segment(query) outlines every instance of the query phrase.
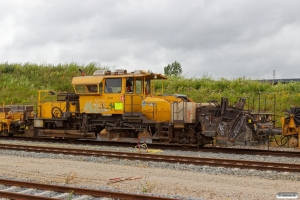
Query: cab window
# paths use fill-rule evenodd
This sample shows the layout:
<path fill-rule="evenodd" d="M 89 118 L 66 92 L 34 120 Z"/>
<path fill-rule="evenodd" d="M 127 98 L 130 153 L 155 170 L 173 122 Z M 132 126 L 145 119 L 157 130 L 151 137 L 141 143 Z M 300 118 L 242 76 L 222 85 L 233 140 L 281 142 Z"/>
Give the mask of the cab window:
<path fill-rule="evenodd" d="M 127 78 L 126 81 L 126 93 L 132 93 L 133 91 L 134 85 L 132 79 L 133 78 Z"/>
<path fill-rule="evenodd" d="M 111 79 L 106 79 L 105 82 L 105 89 L 104 87 L 105 93 L 121 93 L 122 85 L 122 79 L 120 78 L 109 78 Z"/>
<path fill-rule="evenodd" d="M 97 85 L 87 85 L 88 92 L 94 93 L 98 92 L 98 90 Z"/>
<path fill-rule="evenodd" d="M 96 93 L 98 92 L 98 88 L 97 85 L 75 85 L 75 89 L 76 93 Z"/>
<path fill-rule="evenodd" d="M 142 80 L 138 79 L 135 81 L 136 90 L 135 88 L 135 93 L 137 94 L 141 94 L 142 92 Z"/>
<path fill-rule="evenodd" d="M 146 80 L 145 84 L 145 88 L 143 89 L 145 89 L 145 93 L 146 95 L 151 94 L 150 80 Z"/>

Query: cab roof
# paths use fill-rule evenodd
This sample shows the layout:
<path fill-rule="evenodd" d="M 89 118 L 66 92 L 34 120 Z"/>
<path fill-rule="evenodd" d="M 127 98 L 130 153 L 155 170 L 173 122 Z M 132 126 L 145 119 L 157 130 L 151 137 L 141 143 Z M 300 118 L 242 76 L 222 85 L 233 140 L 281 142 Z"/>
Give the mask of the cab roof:
<path fill-rule="evenodd" d="M 146 79 L 155 80 L 167 79 L 167 77 L 160 74 L 152 73 L 151 71 L 150 73 L 143 70 L 136 70 L 130 73 L 127 73 L 127 70 L 119 69 L 112 72 L 109 70 L 99 70 L 95 71 L 93 75 L 89 76 L 83 76 L 73 77 L 72 82 L 73 85 L 82 84 L 97 84 L 101 82 L 104 78 L 112 78 L 133 77 L 145 77 Z"/>

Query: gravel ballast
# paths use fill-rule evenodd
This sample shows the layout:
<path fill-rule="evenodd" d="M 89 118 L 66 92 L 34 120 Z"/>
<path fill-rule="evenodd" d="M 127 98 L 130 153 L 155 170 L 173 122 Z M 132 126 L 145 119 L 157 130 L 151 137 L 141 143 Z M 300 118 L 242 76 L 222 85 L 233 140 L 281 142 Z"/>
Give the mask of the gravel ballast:
<path fill-rule="evenodd" d="M 35 182 L 58 184 L 68 184 L 78 187 L 88 187 L 93 188 L 102 187 L 113 190 L 137 193 L 146 193 L 158 195 L 167 195 L 171 197 L 184 197 L 184 199 L 275 199 L 278 192 L 299 192 L 300 184 L 300 173 L 282 173 L 271 171 L 248 170 L 235 168 L 226 168 L 165 163 L 159 162 L 132 161 L 120 159 L 109 159 L 105 157 L 92 157 L 76 156 L 57 154 L 35 153 L 22 151 L 0 150 L 1 154 L 0 176 L 34 181 Z M 227 154 L 200 152 L 176 151 L 163 151 L 162 154 L 168 154 L 186 156 L 209 157 L 265 161 L 272 162 L 295 163 L 299 163 L 299 158 L 291 158 L 268 156 L 258 156 Z M 100 147 L 80 145 L 52 144 L 9 141 L 0 141 L 0 143 L 7 143 L 33 145 L 62 146 L 66 148 L 78 148 L 137 152 L 135 148 L 107 147 Z M 140 179 L 128 180 L 113 183 L 108 180 L 119 177 L 133 177 L 141 177 Z"/>

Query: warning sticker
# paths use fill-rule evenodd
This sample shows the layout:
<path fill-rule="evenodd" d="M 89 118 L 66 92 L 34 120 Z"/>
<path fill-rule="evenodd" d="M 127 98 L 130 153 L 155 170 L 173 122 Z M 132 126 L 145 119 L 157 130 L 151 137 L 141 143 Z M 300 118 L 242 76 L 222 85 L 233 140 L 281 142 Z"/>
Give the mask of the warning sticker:
<path fill-rule="evenodd" d="M 123 110 L 123 103 L 114 103 L 114 106 L 115 110 Z"/>

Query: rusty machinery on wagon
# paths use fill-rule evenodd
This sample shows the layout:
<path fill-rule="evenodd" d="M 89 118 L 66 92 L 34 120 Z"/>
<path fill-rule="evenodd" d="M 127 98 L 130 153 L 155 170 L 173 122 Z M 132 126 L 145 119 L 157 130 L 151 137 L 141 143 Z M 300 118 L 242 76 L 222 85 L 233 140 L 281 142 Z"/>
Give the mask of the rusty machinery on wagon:
<path fill-rule="evenodd" d="M 281 118 L 282 128 L 282 135 L 285 137 L 282 139 L 286 139 L 285 142 L 289 144 L 287 145 L 291 147 L 296 147 L 300 148 L 300 107 L 291 107 L 289 111 L 288 109 L 286 112 L 286 116 Z"/>
<path fill-rule="evenodd" d="M 215 101 L 210 101 L 210 105 L 201 106 L 196 110 L 200 111 L 198 120 L 199 119 L 198 123 L 202 129 L 201 132 L 208 136 L 215 138 L 215 144 L 223 144 L 228 146 L 237 145 L 245 145 L 250 146 L 255 145 L 264 144 L 268 141 L 270 136 L 278 135 L 281 134 L 281 128 L 277 128 L 275 125 L 274 113 L 266 112 L 264 110 L 260 110 L 260 103 L 258 103 L 259 108 L 256 112 L 245 108 L 247 98 L 240 97 L 236 103 L 230 106 L 228 98 L 222 97 L 221 100 L 221 104 L 219 104 Z"/>
<path fill-rule="evenodd" d="M 161 74 L 150 73 L 142 70 L 136 70 L 129 73 L 123 69 L 113 71 L 105 70 L 98 70 L 88 77 L 83 74 L 72 79 L 74 93 L 60 93 L 56 94 L 50 90 L 38 90 L 38 100 L 36 112 L 24 109 L 23 118 L 15 129 L 19 128 L 18 133 L 28 137 L 40 137 L 86 139 L 92 140 L 134 142 L 143 141 L 147 143 L 157 143 L 202 146 L 206 144 L 210 144 L 214 141 L 218 144 L 237 145 L 253 145 L 262 141 L 269 133 L 278 135 L 279 131 L 270 126 L 270 122 L 258 120 L 252 112 L 244 108 L 246 101 L 243 97 L 234 105 L 230 106 L 227 98 L 222 98 L 220 105 L 215 101 L 203 103 L 197 103 L 182 94 L 167 94 L 155 95 L 154 90 L 154 81 L 167 79 Z M 17 133 L 12 131 L 6 131 L 11 135 Z M 49 101 L 48 97 L 57 97 Z"/>

